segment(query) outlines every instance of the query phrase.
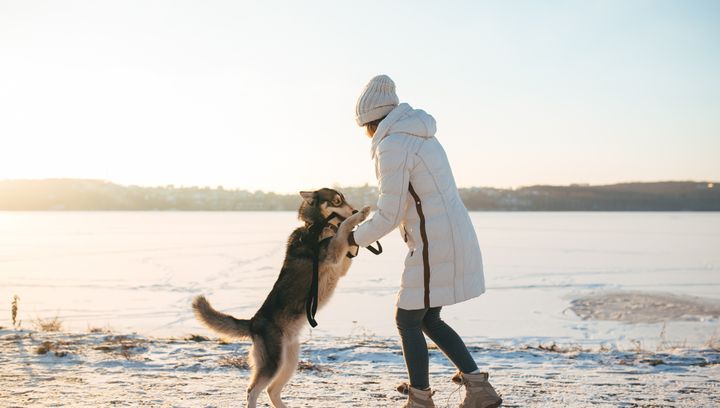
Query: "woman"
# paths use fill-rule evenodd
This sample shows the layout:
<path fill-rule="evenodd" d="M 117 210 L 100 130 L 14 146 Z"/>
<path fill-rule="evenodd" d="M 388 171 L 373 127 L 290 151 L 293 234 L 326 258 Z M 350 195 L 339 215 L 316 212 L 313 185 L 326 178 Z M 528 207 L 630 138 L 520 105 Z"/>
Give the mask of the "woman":
<path fill-rule="evenodd" d="M 467 392 L 462 408 L 499 407 L 502 401 L 488 381 L 488 374 L 480 372 L 461 338 L 440 317 L 441 308 L 479 296 L 485 291 L 481 254 L 475 232 L 467 211 L 461 200 L 444 150 L 434 135 L 436 126 L 434 118 L 422 110 L 416 110 L 405 103 L 399 104 L 393 81 L 387 76 L 381 74 L 371 79 L 362 92 L 356 105 L 356 120 L 372 139 L 371 149 L 380 191 L 376 212 L 350 236 L 350 243 L 364 248 L 398 227 L 409 248 L 397 301 L 396 322 L 402 342 L 403 353 L 411 382 L 397 388 L 410 396 L 405 407 L 434 407 L 428 376 L 428 351 L 423 332 L 443 351 L 459 370 L 453 381 L 464 384 Z"/>

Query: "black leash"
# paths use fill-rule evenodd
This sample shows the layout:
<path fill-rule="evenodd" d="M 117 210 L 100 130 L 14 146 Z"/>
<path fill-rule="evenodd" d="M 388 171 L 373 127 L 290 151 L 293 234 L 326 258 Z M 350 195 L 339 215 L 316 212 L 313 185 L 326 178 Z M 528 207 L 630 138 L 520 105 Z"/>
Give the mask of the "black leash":
<path fill-rule="evenodd" d="M 382 253 L 383 251 L 382 245 L 381 245 L 380 241 L 376 241 L 377 246 L 378 248 L 377 249 L 373 247 L 370 245 L 365 248 L 369 250 L 369 251 L 375 255 L 378 255 Z"/>
<path fill-rule="evenodd" d="M 319 301 L 319 297 L 318 293 L 319 289 L 319 241 L 315 246 L 313 252 L 313 272 L 311 284 L 308 296 L 306 299 L 306 316 L 309 323 L 314 329 L 318 324 L 314 318 L 317 311 Z"/>
<path fill-rule="evenodd" d="M 306 316 L 309 323 L 314 329 L 318 324 L 314 318 L 317 311 L 319 300 L 319 254 L 321 243 L 334 237 L 329 237 L 319 241 L 314 236 L 313 255 L 313 270 L 312 279 L 309 292 L 305 302 L 306 310 Z M 333 213 L 324 220 L 322 226 L 319 230 L 318 237 L 330 220 L 334 218 L 340 218 L 343 222 L 345 218 L 333 212 Z M 377 249 L 372 247 L 372 245 L 365 247 L 373 254 L 378 255 L 383 252 L 382 246 L 378 240 L 377 243 Z M 356 256 L 349 252 L 345 255 L 349 258 L 352 258 Z M 353 214 L 357 212 L 356 209 Z"/>

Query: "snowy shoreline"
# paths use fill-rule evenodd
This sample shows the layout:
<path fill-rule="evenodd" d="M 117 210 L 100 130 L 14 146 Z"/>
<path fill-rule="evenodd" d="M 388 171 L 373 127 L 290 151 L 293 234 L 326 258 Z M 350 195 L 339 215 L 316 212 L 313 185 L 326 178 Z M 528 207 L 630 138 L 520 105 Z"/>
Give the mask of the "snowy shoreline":
<path fill-rule="evenodd" d="M 47 406 L 95 407 L 99 406 L 208 407 L 241 406 L 249 372 L 245 360 L 249 343 L 228 343 L 199 336 L 184 338 L 162 338 L 106 333 L 77 333 L 20 331 L 0 330 L 0 399 L 5 407 Z M 515 345 L 485 342 L 470 344 L 471 352 L 484 369 L 489 370 L 493 382 L 503 394 L 507 407 L 560 406 L 572 407 L 689 406 L 717 406 L 720 402 L 720 351 L 717 344 L 702 348 L 670 347 L 657 351 L 620 349 L 606 346 L 591 347 L 550 343 L 519 344 Z M 284 392 L 287 405 L 295 407 L 398 407 L 403 397 L 394 390 L 396 383 L 405 380 L 405 369 L 397 339 L 371 336 L 341 338 L 323 337 L 306 339 L 302 347 L 300 368 Z M 431 381 L 437 392 L 435 399 L 438 406 L 457 406 L 463 393 L 449 381 L 455 369 L 436 348 L 430 347 Z M 267 398 L 262 396 L 262 406 L 267 406 Z"/>

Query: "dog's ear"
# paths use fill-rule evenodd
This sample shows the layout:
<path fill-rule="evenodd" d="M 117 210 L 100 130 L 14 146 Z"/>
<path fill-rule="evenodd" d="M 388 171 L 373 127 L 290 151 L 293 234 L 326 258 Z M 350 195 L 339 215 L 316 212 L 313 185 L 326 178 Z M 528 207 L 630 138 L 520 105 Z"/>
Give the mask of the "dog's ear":
<path fill-rule="evenodd" d="M 309 205 L 313 205 L 314 204 L 315 196 L 315 192 L 309 191 L 302 191 L 298 194 L 300 194 L 304 201 L 308 203 Z"/>

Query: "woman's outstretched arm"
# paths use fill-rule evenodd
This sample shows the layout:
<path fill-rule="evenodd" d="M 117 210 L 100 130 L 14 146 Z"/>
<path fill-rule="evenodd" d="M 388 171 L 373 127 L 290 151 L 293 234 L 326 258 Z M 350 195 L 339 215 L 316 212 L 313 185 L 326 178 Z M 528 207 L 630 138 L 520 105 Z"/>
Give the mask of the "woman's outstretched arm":
<path fill-rule="evenodd" d="M 404 217 L 410 179 L 410 154 L 400 146 L 385 146 L 381 144 L 378 148 L 377 157 L 377 171 L 380 193 L 377 204 L 377 209 L 371 218 L 359 226 L 351 237 L 358 246 L 365 247 L 380 239 L 397 227 Z"/>

